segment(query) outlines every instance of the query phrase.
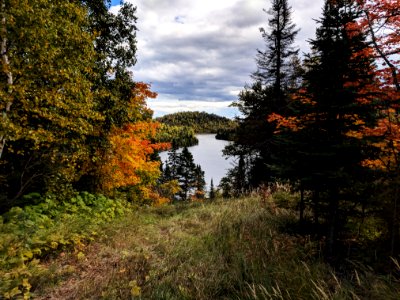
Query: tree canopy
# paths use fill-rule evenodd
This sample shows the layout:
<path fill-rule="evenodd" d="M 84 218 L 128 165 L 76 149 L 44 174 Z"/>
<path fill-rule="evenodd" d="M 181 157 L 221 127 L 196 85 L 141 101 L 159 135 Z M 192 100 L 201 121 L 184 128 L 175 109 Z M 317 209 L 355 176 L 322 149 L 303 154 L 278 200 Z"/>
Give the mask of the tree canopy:
<path fill-rule="evenodd" d="M 152 111 L 146 107 L 146 99 L 157 96 L 146 83 L 134 82 L 129 68 L 136 64 L 136 7 L 129 3 L 123 3 L 119 12 L 115 15 L 108 10 L 110 2 L 98 1 L 73 1 L 25 0 L 21 1 L 1 1 L 1 58 L 2 65 L 0 93 L 0 108 L 2 112 L 2 121 L 0 125 L 0 185 L 2 192 L 0 206 L 4 210 L 18 203 L 23 195 L 31 192 L 54 193 L 61 197 L 78 189 L 111 193 L 115 190 L 139 184 L 148 187 L 153 186 L 160 171 L 151 152 L 166 148 L 167 144 L 156 144 L 155 139 L 159 126 L 152 118 Z M 120 170 L 141 177 L 134 180 L 116 172 L 112 173 L 118 178 L 106 184 L 104 170 L 110 171 L 122 165 L 127 167 Z M 134 148 L 137 156 L 133 158 L 128 152 Z M 144 180 L 147 175 L 154 179 Z"/>

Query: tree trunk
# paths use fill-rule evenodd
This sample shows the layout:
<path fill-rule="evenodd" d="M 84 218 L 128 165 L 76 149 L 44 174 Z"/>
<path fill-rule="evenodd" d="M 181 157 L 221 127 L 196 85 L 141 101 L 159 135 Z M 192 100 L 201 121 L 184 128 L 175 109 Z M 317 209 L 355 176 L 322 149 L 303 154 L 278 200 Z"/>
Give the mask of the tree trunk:
<path fill-rule="evenodd" d="M 302 185 L 300 188 L 300 194 L 301 198 L 300 198 L 299 215 L 299 219 L 300 227 L 302 228 L 304 224 L 304 210 L 305 206 L 304 199 L 304 189 Z"/>
<path fill-rule="evenodd" d="M 282 43 L 282 28 L 280 27 L 281 11 L 280 9 L 278 12 L 277 18 L 278 16 L 277 28 L 276 39 L 277 53 L 276 51 L 277 56 L 276 61 L 277 59 L 276 66 L 276 72 L 275 77 L 276 75 L 275 82 L 275 95 L 278 99 L 278 107 L 282 105 L 282 101 L 281 72 L 282 67 L 281 64 L 282 57 L 281 59 L 282 51 L 281 47 Z"/>
<path fill-rule="evenodd" d="M 368 25 L 371 36 L 372 42 L 375 49 L 378 53 L 379 55 L 389 67 L 391 71 L 392 75 L 393 83 L 395 86 L 397 91 L 400 91 L 400 84 L 398 80 L 397 68 L 396 68 L 385 54 L 381 49 L 378 44 L 377 39 L 375 35 L 372 22 L 368 11 L 364 11 L 368 21 Z"/>
<path fill-rule="evenodd" d="M 333 257 L 333 256 L 335 252 L 335 248 L 337 232 L 338 216 L 338 193 L 334 192 L 335 193 L 332 193 L 333 198 L 331 199 L 329 207 L 330 208 L 329 217 L 329 228 L 327 240 L 327 244 L 328 248 L 327 247 L 329 257 Z"/>
<path fill-rule="evenodd" d="M 394 182 L 395 186 L 394 200 L 393 204 L 393 208 L 392 225 L 390 230 L 391 232 L 391 250 L 390 252 L 392 257 L 393 257 L 397 254 L 398 250 L 396 246 L 397 246 L 399 238 L 399 230 L 400 226 L 399 225 L 397 213 L 398 207 L 398 195 L 399 191 L 398 190 L 398 186 L 397 182 Z"/>
<path fill-rule="evenodd" d="M 314 223 L 318 228 L 319 222 L 319 191 L 314 191 L 313 198 L 314 210 L 313 208 L 314 218 Z"/>
<path fill-rule="evenodd" d="M 7 79 L 8 93 L 12 93 L 13 78 L 7 53 L 7 25 L 5 0 L 1 1 L 1 43 L 0 47 L 2 63 L 2 69 Z M 2 122 L 5 123 L 8 117 L 8 113 L 11 111 L 12 101 L 7 101 L 4 109 L 2 113 Z M 6 141 L 6 133 L 1 131 L 0 136 L 0 160 L 1 158 L 5 147 Z"/>

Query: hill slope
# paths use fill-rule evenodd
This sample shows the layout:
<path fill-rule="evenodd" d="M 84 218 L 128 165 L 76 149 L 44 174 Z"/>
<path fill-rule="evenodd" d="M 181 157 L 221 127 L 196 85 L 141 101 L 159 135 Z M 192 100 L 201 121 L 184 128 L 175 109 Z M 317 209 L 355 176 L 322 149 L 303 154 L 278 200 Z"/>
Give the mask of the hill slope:
<path fill-rule="evenodd" d="M 103 238 L 84 249 L 84 254 L 63 253 L 57 258 L 47 262 L 47 272 L 43 272 L 33 284 L 33 295 L 40 299 L 125 299 L 133 298 L 152 299 L 355 299 L 354 294 L 363 299 L 395 299 L 399 292 L 399 287 L 394 283 L 390 284 L 383 278 L 359 271 L 356 276 L 350 276 L 354 281 L 339 278 L 329 266 L 316 259 L 318 251 L 318 244 L 311 242 L 309 238 L 290 235 L 280 231 L 283 226 L 292 223 L 295 217 L 290 211 L 269 206 L 258 198 L 224 201 L 205 204 L 196 203 L 189 205 L 181 205 L 141 209 L 117 221 L 113 221 L 104 228 Z"/>

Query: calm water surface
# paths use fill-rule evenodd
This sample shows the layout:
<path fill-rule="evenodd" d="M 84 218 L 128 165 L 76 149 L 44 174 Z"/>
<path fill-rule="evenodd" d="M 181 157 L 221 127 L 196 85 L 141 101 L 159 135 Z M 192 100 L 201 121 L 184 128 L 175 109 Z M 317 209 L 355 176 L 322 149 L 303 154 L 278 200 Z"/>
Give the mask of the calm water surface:
<path fill-rule="evenodd" d="M 228 169 L 232 168 L 233 158 L 226 158 L 222 156 L 222 151 L 226 145 L 230 144 L 228 141 L 218 140 L 215 139 L 215 134 L 201 134 L 196 136 L 199 140 L 199 144 L 188 148 L 193 155 L 195 164 L 200 165 L 202 169 L 205 173 L 205 179 L 208 188 L 212 177 L 215 188 L 218 185 L 222 177 L 226 175 Z M 163 163 L 164 163 L 168 157 L 167 152 L 163 152 L 159 154 Z"/>

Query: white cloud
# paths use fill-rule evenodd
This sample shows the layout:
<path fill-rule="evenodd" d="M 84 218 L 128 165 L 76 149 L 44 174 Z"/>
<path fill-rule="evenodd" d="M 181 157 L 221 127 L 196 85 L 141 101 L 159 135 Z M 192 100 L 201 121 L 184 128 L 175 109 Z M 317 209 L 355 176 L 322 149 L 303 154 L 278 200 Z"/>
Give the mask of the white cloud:
<path fill-rule="evenodd" d="M 189 111 L 206 111 L 210 113 L 213 113 L 230 118 L 233 118 L 239 115 L 238 109 L 230 106 L 230 101 L 219 101 L 211 102 L 213 101 L 190 100 L 159 99 L 151 99 L 148 101 L 148 105 L 154 112 L 154 117 L 157 117 L 176 112 Z"/>
<path fill-rule="evenodd" d="M 159 93 L 162 105 L 167 105 L 166 101 L 179 100 L 180 106 L 190 109 L 190 105 L 183 105 L 188 100 L 202 100 L 201 109 L 210 101 L 219 100 L 223 102 L 237 100 L 237 95 L 246 83 L 251 81 L 249 75 L 256 70 L 255 60 L 256 48 L 263 50 L 264 44 L 258 28 L 267 27 L 269 15 L 263 12 L 263 8 L 269 10 L 270 0 L 125 0 L 137 6 L 138 26 L 139 30 L 137 34 L 138 44 L 138 62 L 133 71 L 136 80 L 152 83 L 153 90 Z M 293 0 L 289 3 L 293 8 L 293 20 L 301 30 L 298 36 L 297 43 L 304 51 L 308 51 L 306 40 L 314 37 L 315 23 L 312 19 L 319 19 L 323 0 L 312 1 L 306 0 Z M 208 110 L 216 109 L 215 102 L 210 102 Z M 155 111 L 162 109 L 161 104 L 156 106 Z M 118 11 L 118 6 L 110 8 L 114 11 Z M 172 110 L 171 106 L 163 110 Z"/>

